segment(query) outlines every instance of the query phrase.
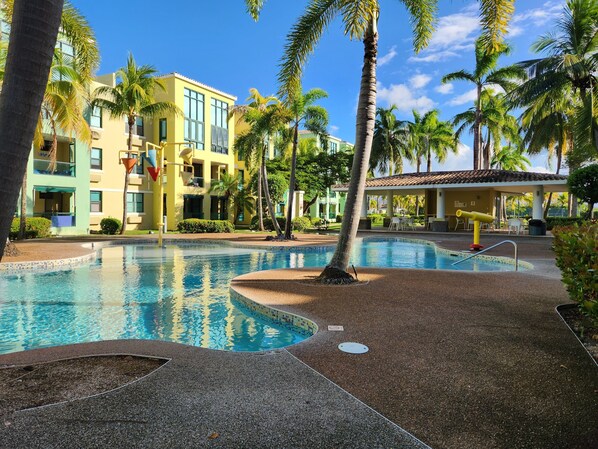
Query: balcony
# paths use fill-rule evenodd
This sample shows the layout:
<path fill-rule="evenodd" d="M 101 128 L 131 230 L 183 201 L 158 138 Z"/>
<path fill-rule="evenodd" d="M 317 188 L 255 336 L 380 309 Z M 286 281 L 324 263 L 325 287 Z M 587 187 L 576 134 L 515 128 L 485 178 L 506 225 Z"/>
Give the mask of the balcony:
<path fill-rule="evenodd" d="M 72 227 L 76 226 L 76 216 L 72 213 L 67 212 L 63 213 L 59 212 L 57 213 L 47 213 L 35 214 L 35 216 L 47 218 L 47 219 L 51 220 L 51 226 L 57 228 Z"/>
<path fill-rule="evenodd" d="M 72 177 L 76 176 L 76 164 L 72 162 L 56 162 L 53 170 L 50 170 L 50 161 L 46 159 L 34 159 L 33 164 L 33 170 L 35 174 L 51 175 L 56 176 L 65 176 Z"/>
<path fill-rule="evenodd" d="M 204 178 L 202 177 L 191 177 L 187 182 L 186 186 L 187 185 L 189 187 L 204 187 Z"/>

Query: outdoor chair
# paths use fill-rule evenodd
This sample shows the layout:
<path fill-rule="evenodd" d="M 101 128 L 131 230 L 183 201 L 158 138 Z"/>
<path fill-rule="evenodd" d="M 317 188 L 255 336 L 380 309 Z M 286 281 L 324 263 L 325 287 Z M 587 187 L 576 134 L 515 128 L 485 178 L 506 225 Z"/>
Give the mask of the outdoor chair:
<path fill-rule="evenodd" d="M 429 216 L 426 221 L 426 227 L 427 229 L 431 229 L 432 227 L 432 223 L 435 221 L 436 217 L 434 216 Z"/>
<path fill-rule="evenodd" d="M 399 230 L 401 226 L 401 219 L 398 217 L 392 217 L 388 228 L 389 232 L 391 230 Z"/>
<path fill-rule="evenodd" d="M 465 230 L 466 229 L 466 225 L 465 218 L 461 218 L 457 217 L 456 220 L 455 228 L 453 229 L 456 231 L 458 229 L 459 225 L 463 225 L 463 229 Z"/>
<path fill-rule="evenodd" d="M 518 236 L 520 232 L 523 226 L 523 225 L 522 221 L 518 218 L 512 218 L 507 220 L 508 235 L 511 231 L 515 232 Z"/>

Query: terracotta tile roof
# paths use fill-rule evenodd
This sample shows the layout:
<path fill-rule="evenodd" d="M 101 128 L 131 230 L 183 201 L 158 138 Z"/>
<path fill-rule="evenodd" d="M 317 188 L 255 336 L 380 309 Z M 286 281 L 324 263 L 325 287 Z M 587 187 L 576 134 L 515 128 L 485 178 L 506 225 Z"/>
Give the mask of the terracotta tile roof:
<path fill-rule="evenodd" d="M 528 183 L 552 181 L 566 181 L 567 176 L 553 174 L 499 170 L 464 170 L 462 171 L 451 171 L 423 173 L 412 173 L 369 179 L 366 182 L 366 188 L 385 187 L 413 187 L 433 185 L 457 185 L 462 184 L 507 183 Z M 335 188 L 347 188 L 348 184 L 334 185 Z"/>

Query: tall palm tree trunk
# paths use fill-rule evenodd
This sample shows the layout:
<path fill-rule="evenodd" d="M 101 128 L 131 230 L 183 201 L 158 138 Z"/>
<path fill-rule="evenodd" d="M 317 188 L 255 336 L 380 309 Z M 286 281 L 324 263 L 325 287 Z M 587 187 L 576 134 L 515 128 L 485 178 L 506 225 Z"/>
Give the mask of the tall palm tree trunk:
<path fill-rule="evenodd" d="M 426 170 L 429 174 L 431 171 L 431 152 L 432 154 L 431 148 L 428 148 L 427 151 L 427 170 Z"/>
<path fill-rule="evenodd" d="M 1 162 L 0 167 L 0 259 L 3 255 L 17 203 L 20 188 L 24 176 L 43 97 L 46 87 L 63 7 L 63 0 L 15 0 L 9 44 L 2 90 L 0 96 L 0 157 Z"/>
<path fill-rule="evenodd" d="M 298 144 L 298 137 L 299 119 L 297 118 L 295 123 L 294 130 L 293 145 L 292 149 L 291 166 L 290 174 L 289 195 L 287 211 L 287 217 L 285 225 L 285 239 L 291 240 L 292 236 L 292 227 L 293 209 L 295 193 L 297 152 Z"/>
<path fill-rule="evenodd" d="M 481 139 L 481 100 L 482 86 L 478 84 L 477 89 L 477 94 L 474 127 L 473 132 L 474 136 L 473 147 L 473 170 L 479 170 L 480 166 L 480 152 L 481 147 L 480 143 Z"/>
<path fill-rule="evenodd" d="M 269 186 L 268 182 L 266 165 L 265 162 L 265 157 L 262 166 L 262 178 L 264 190 L 264 193 L 266 200 L 270 216 L 272 220 L 273 227 L 278 237 L 282 236 L 283 234 L 281 229 L 276 218 L 275 211 L 271 198 L 269 190 Z"/>
<path fill-rule="evenodd" d="M 330 262 L 319 276 L 320 281 L 326 283 L 345 283 L 354 281 L 353 277 L 346 272 L 358 228 L 361 208 L 365 190 L 365 182 L 368 170 L 374 131 L 376 112 L 376 63 L 378 42 L 377 17 L 373 17 L 370 22 L 364 38 L 364 62 L 362 72 L 356 124 L 356 142 L 353 162 L 344 215 L 336 250 Z"/>
<path fill-rule="evenodd" d="M 19 224 L 19 228 L 18 239 L 25 239 L 26 224 L 27 202 L 27 171 L 25 170 L 21 187 L 20 217 Z"/>
<path fill-rule="evenodd" d="M 258 218 L 259 222 L 258 229 L 260 231 L 264 231 L 263 208 L 262 182 L 262 175 L 261 164 L 258 173 L 258 193 L 257 191 L 258 197 Z"/>
<path fill-rule="evenodd" d="M 120 233 L 122 235 L 124 235 L 126 230 L 127 214 L 127 203 L 128 189 L 130 177 L 130 172 L 126 168 L 125 172 L 125 176 L 123 192 L 123 206 L 122 225 Z M 127 143 L 128 147 L 129 157 L 131 157 L 132 147 L 132 139 L 133 127 L 135 123 L 135 117 L 130 116 L 128 120 L 129 129 L 128 136 L 128 141 Z M 162 221 L 160 216 L 158 222 Z"/>

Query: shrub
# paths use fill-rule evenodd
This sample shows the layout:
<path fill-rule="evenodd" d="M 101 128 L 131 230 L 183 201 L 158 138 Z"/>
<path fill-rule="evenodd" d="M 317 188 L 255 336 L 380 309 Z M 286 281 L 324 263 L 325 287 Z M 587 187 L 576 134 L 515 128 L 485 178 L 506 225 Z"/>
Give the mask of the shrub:
<path fill-rule="evenodd" d="M 263 222 L 264 220 L 264 229 L 267 231 L 273 231 L 274 229 L 272 221 L 270 217 L 264 217 Z M 259 227 L 258 222 L 260 218 L 256 215 L 252 217 L 251 222 L 249 228 L 251 230 L 258 230 Z M 278 223 L 281 229 L 284 229 L 286 224 L 286 219 L 283 217 L 277 217 Z"/>
<path fill-rule="evenodd" d="M 44 238 L 50 236 L 51 221 L 49 219 L 41 217 L 29 217 L 31 218 L 26 218 L 25 239 Z M 14 218 L 12 222 L 9 237 L 10 239 L 14 239 L 18 238 L 20 223 L 20 218 Z"/>
<path fill-rule="evenodd" d="M 558 227 L 553 229 L 554 239 L 553 248 L 556 254 L 556 263 L 562 274 L 562 279 L 572 300 L 577 303 L 582 313 L 588 315 L 598 326 L 598 224 L 585 224 L 580 226 Z"/>
<path fill-rule="evenodd" d="M 551 230 L 555 227 L 568 226 L 576 224 L 581 225 L 584 221 L 584 219 L 580 217 L 546 217 L 547 230 Z"/>
<path fill-rule="evenodd" d="M 341 215 L 336 215 L 336 223 L 342 223 L 343 216 Z"/>
<path fill-rule="evenodd" d="M 302 217 L 297 217 L 292 221 L 293 227 L 293 229 L 299 231 L 303 231 L 311 227 L 312 223 L 309 217 L 305 216 L 300 216 Z"/>
<path fill-rule="evenodd" d="M 570 192 L 582 201 L 588 204 L 587 218 L 591 218 L 593 206 L 594 203 L 598 202 L 598 164 L 593 164 L 588 166 L 578 169 L 569 174 L 567 181 Z"/>
<path fill-rule="evenodd" d="M 122 226 L 122 221 L 112 217 L 108 217 L 101 220 L 100 225 L 103 234 L 113 235 L 117 234 L 120 230 Z"/>
<path fill-rule="evenodd" d="M 318 217 L 313 217 L 312 219 L 311 217 L 311 222 L 312 226 L 316 227 L 321 226 L 323 222 L 322 218 Z"/>
<path fill-rule="evenodd" d="M 229 220 L 212 220 L 196 219 L 185 219 L 177 224 L 177 229 L 182 233 L 230 233 L 234 232 L 234 226 Z"/>
<path fill-rule="evenodd" d="M 370 214 L 366 217 L 371 219 L 372 225 L 382 225 L 385 217 L 385 215 L 381 214 Z"/>

